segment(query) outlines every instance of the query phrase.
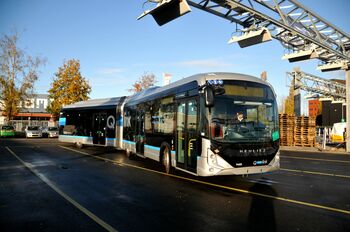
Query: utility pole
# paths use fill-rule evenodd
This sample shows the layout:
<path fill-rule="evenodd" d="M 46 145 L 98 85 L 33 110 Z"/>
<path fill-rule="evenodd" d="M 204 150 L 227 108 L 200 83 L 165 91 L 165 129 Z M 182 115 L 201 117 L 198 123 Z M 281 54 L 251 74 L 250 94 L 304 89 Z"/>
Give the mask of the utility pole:
<path fill-rule="evenodd" d="M 345 71 L 346 85 L 346 133 L 346 151 L 349 152 L 350 152 L 350 138 L 349 134 L 350 126 L 350 90 L 350 69 L 349 69 Z"/>

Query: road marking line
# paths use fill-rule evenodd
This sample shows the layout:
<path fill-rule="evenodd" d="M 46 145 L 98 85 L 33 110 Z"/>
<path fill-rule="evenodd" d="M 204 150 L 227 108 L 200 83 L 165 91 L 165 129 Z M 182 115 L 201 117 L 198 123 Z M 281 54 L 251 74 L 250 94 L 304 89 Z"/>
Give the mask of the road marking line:
<path fill-rule="evenodd" d="M 279 182 L 271 180 L 265 179 L 260 179 L 262 178 L 258 179 L 249 179 L 250 181 L 254 181 L 258 183 L 263 183 L 272 185 L 273 184 L 278 184 Z"/>
<path fill-rule="evenodd" d="M 310 171 L 298 170 L 290 169 L 280 168 L 280 170 L 290 172 L 304 173 L 309 174 L 319 175 L 328 176 L 337 177 L 346 178 L 350 178 L 350 176 L 346 175 L 337 174 L 327 173 L 318 172 Z"/>
<path fill-rule="evenodd" d="M 350 161 L 337 160 L 327 159 L 310 158 L 303 157 L 293 156 L 282 156 L 280 157 L 285 158 L 297 159 L 308 160 L 318 161 L 333 162 L 346 163 L 350 163 Z"/>
<path fill-rule="evenodd" d="M 241 193 L 250 194 L 250 195 L 263 197 L 275 200 L 277 200 L 295 204 L 307 206 L 315 208 L 322 209 L 339 213 L 350 215 L 350 211 L 321 205 L 290 199 L 282 197 L 279 197 L 251 191 L 222 185 L 211 183 L 189 178 L 166 173 L 146 168 L 113 160 L 110 159 L 97 156 L 70 148 L 58 145 L 59 147 L 78 153 L 96 158 L 102 160 L 107 161 L 118 164 L 122 164 L 126 166 L 146 171 L 163 175 L 173 177 L 179 179 L 185 180 L 191 182 L 197 183 L 209 186 L 215 187 L 232 191 Z"/>
<path fill-rule="evenodd" d="M 18 156 L 8 147 L 6 146 L 5 148 L 18 160 L 36 176 L 39 178 L 46 184 L 58 194 L 66 200 L 77 208 L 82 212 L 89 217 L 98 224 L 108 231 L 118 232 L 118 231 L 87 209 L 81 205 L 68 195 L 61 190 L 52 182 L 42 174 L 40 173 L 36 170 L 31 167 L 33 166 L 24 161 Z"/>
<path fill-rule="evenodd" d="M 4 170 L 15 169 L 23 168 L 23 165 L 12 165 L 14 166 L 0 167 L 0 170 Z"/>

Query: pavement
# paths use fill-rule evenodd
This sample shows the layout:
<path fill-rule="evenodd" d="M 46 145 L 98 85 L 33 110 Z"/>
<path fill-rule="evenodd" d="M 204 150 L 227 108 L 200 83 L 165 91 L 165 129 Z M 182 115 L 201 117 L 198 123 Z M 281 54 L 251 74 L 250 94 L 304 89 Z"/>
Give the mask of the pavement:
<path fill-rule="evenodd" d="M 308 152 L 313 152 L 328 153 L 335 154 L 350 155 L 350 153 L 345 151 L 345 149 L 343 148 L 338 148 L 334 146 L 326 146 L 325 150 L 320 147 L 309 147 L 291 146 L 282 146 L 281 145 L 280 150 L 285 151 L 289 151 Z"/>
<path fill-rule="evenodd" d="M 55 139 L 0 139 L 0 227 L 2 231 L 333 231 L 350 231 L 350 157 L 346 155 L 311 151 L 281 150 L 281 169 L 277 172 L 246 176 L 197 177 L 178 171 L 170 175 L 164 173 L 162 166 L 153 161 L 141 158 L 132 160 L 127 159 L 122 151 L 101 147 L 87 147 L 83 149 L 77 149 L 69 144 L 60 143 Z"/>

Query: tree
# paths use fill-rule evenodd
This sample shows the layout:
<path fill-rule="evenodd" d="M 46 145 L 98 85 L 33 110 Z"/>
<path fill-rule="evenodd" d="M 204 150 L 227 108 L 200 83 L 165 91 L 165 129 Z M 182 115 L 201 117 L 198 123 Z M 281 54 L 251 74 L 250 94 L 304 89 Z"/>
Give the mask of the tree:
<path fill-rule="evenodd" d="M 278 112 L 279 114 L 283 114 L 285 111 L 285 102 L 286 96 L 281 96 L 279 97 L 278 106 Z"/>
<path fill-rule="evenodd" d="M 285 100 L 285 105 L 284 103 L 285 108 L 284 112 L 287 114 L 292 115 L 294 115 L 294 84 L 295 82 L 293 78 L 289 91 L 289 94 L 287 98 Z"/>
<path fill-rule="evenodd" d="M 27 99 L 33 95 L 34 85 L 35 82 L 38 78 L 38 68 L 45 63 L 44 59 L 27 55 L 24 50 L 20 49 L 18 46 L 19 37 L 17 33 L 12 34 L 14 35 L 4 35 L 0 40 L 0 107 L 6 116 L 7 121 L 11 120 L 16 113 L 18 113 L 21 102 L 23 104 Z"/>
<path fill-rule="evenodd" d="M 132 88 L 127 91 L 136 93 L 141 91 L 145 89 L 147 89 L 153 86 L 154 86 L 157 81 L 155 75 L 152 73 L 147 73 L 145 72 L 139 79 L 139 80 L 135 82 L 132 86 Z"/>
<path fill-rule="evenodd" d="M 55 74 L 50 90 L 48 91 L 50 99 L 52 99 L 48 107 L 47 106 L 47 111 L 51 113 L 54 117 L 58 118 L 61 108 L 66 105 L 74 103 L 80 101 L 88 100 L 89 98 L 88 96 L 91 91 L 91 87 L 86 79 L 81 75 L 80 70 L 80 64 L 79 60 L 72 59 L 65 62 L 58 70 Z"/>

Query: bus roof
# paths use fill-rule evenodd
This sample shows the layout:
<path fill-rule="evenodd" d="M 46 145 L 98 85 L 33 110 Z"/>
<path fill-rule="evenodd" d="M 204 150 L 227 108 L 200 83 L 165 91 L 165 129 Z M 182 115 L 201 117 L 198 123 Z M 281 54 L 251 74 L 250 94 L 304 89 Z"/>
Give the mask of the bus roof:
<path fill-rule="evenodd" d="M 114 97 L 112 98 L 94 99 L 89 100 L 85 101 L 81 101 L 73 104 L 67 105 L 62 108 L 63 110 L 76 109 L 95 108 L 106 108 L 115 107 L 119 105 L 125 97 Z"/>
<path fill-rule="evenodd" d="M 258 78 L 248 75 L 235 73 L 221 72 L 213 72 L 211 73 L 203 73 L 194 75 L 177 81 L 161 87 L 157 86 L 144 90 L 131 96 L 127 97 L 126 104 L 135 104 L 146 99 L 152 99 L 155 97 L 165 97 L 170 93 L 175 94 L 194 89 L 200 86 L 205 84 L 207 80 L 236 80 L 249 81 L 259 83 L 270 86 L 272 88 L 269 83 Z M 94 99 L 79 102 L 69 105 L 63 107 L 62 110 L 77 109 L 106 108 L 115 107 L 122 103 L 125 97 L 112 97 L 114 98 Z"/>
<path fill-rule="evenodd" d="M 218 79 L 227 80 L 237 80 L 254 82 L 259 83 L 270 86 L 273 91 L 273 89 L 269 83 L 261 79 L 251 76 L 243 74 L 223 72 L 214 72 L 212 73 L 203 73 L 194 75 L 177 81 L 165 86 L 159 87 L 153 87 L 140 92 L 133 95 L 128 98 L 127 104 L 133 104 L 146 99 L 151 99 L 155 96 L 160 97 L 165 97 L 168 93 L 172 92 L 174 94 L 193 89 L 205 84 L 207 80 L 220 80 Z"/>

